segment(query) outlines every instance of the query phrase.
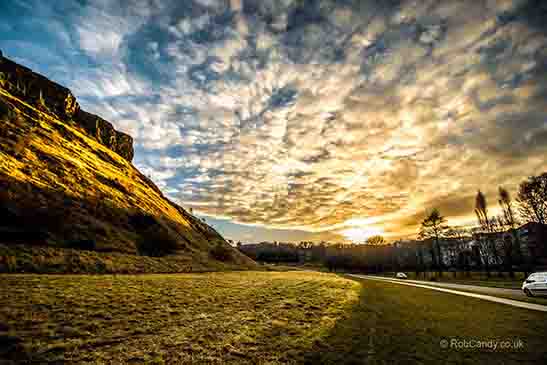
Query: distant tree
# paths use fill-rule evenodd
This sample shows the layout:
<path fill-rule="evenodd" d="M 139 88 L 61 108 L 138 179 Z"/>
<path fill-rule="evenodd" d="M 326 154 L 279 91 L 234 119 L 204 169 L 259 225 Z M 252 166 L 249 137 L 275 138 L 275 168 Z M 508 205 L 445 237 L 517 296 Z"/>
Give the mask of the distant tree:
<path fill-rule="evenodd" d="M 520 216 L 528 222 L 535 222 L 543 224 L 547 224 L 547 172 L 537 176 L 532 176 L 520 184 L 517 197 L 517 201 L 519 205 Z"/>
<path fill-rule="evenodd" d="M 520 261 L 520 241 L 519 236 L 516 230 L 516 227 L 518 223 L 514 213 L 512 199 L 510 193 L 504 188 L 500 186 L 498 191 L 499 193 L 499 203 L 503 212 L 503 226 L 509 228 L 511 235 L 511 239 L 504 239 L 504 249 L 505 259 L 504 261 L 511 277 L 514 277 L 513 264 L 513 257 L 516 255 Z"/>
<path fill-rule="evenodd" d="M 514 213 L 513 208 L 512 199 L 510 193 L 504 188 L 500 186 L 498 190 L 499 196 L 499 204 L 502 209 L 503 213 L 504 225 L 505 225 L 513 229 L 516 228 L 517 220 Z"/>
<path fill-rule="evenodd" d="M 488 210 L 486 198 L 484 194 L 479 190 L 478 191 L 475 200 L 475 213 L 477 217 L 479 224 L 484 231 L 490 232 L 491 229 L 489 216 L 488 215 Z"/>
<path fill-rule="evenodd" d="M 484 194 L 479 189 L 475 199 L 475 213 L 477 217 L 480 228 L 479 237 L 480 252 L 483 257 L 483 261 L 488 278 L 490 275 L 490 257 L 491 255 L 496 263 L 498 260 L 497 252 L 493 238 L 491 233 L 495 232 L 496 220 L 489 217 L 487 200 Z"/>
<path fill-rule="evenodd" d="M 419 234 L 419 239 L 433 239 L 435 244 L 436 252 L 432 249 L 434 263 L 436 265 L 440 275 L 442 275 L 442 270 L 444 265 L 441 252 L 440 245 L 440 239 L 446 236 L 446 234 L 448 227 L 446 224 L 446 220 L 440 213 L 438 209 L 434 208 L 426 217 L 422 222 Z"/>
<path fill-rule="evenodd" d="M 383 245 L 387 243 L 383 236 L 379 235 L 375 235 L 370 237 L 366 240 L 366 244 L 371 245 Z"/>
<path fill-rule="evenodd" d="M 451 258 L 454 266 L 461 270 L 465 271 L 466 276 L 470 276 L 471 258 L 472 254 L 469 248 L 469 237 L 473 235 L 470 229 L 465 227 L 455 227 L 448 230 L 447 235 L 453 239 L 457 240 L 458 244 L 455 250 L 451 251 Z M 454 275 L 456 276 L 456 271 Z"/>
<path fill-rule="evenodd" d="M 233 255 L 232 251 L 229 247 L 228 245 L 224 245 L 221 243 L 217 243 L 216 245 L 211 248 L 210 253 L 213 258 L 219 261 L 223 261 L 224 262 L 229 261 L 232 259 Z"/>
<path fill-rule="evenodd" d="M 416 247 L 416 258 L 415 256 L 416 261 L 416 265 L 415 269 L 416 277 L 419 278 L 419 276 L 420 272 L 424 272 L 424 261 L 423 252 L 421 247 Z M 425 273 L 424 276 L 425 278 Z"/>

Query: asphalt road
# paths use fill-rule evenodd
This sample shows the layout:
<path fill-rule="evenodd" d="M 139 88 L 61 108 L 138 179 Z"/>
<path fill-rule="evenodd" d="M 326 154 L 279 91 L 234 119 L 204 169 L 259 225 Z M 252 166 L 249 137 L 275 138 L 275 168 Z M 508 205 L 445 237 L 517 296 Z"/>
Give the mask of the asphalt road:
<path fill-rule="evenodd" d="M 512 289 L 492 288 L 469 285 L 437 283 L 433 283 L 424 281 L 404 280 L 366 275 L 347 274 L 350 276 L 362 279 L 382 281 L 404 285 L 417 287 L 434 290 L 438 291 L 481 299 L 527 309 L 547 312 L 547 305 L 543 305 L 498 297 L 492 295 L 499 294 L 506 294 L 515 295 L 515 291 L 520 294 L 520 291 Z M 468 290 L 479 291 L 485 294 L 467 292 L 462 290 Z"/>
<path fill-rule="evenodd" d="M 406 280 L 406 281 L 418 284 L 425 285 L 436 286 L 454 289 L 470 290 L 482 293 L 489 294 L 509 295 L 519 297 L 526 297 L 522 290 L 515 289 L 511 289 L 491 287 L 479 286 L 473 285 L 459 284 L 436 282 L 423 281 L 413 280 Z"/>

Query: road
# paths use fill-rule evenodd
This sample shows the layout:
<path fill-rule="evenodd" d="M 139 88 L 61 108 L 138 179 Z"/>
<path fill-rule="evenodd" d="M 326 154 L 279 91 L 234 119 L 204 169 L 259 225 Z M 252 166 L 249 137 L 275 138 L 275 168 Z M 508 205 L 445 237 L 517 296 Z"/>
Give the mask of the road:
<path fill-rule="evenodd" d="M 493 296 L 495 294 L 503 294 L 516 295 L 515 292 L 519 292 L 519 295 L 523 295 L 518 290 L 497 288 L 491 288 L 479 286 L 457 284 L 433 283 L 424 281 L 404 280 L 366 275 L 347 274 L 348 276 L 370 280 L 384 281 L 398 284 L 423 288 L 454 294 L 476 298 L 532 310 L 547 312 L 547 305 L 543 305 Z M 484 293 L 484 294 L 473 293 L 461 290 L 471 290 Z M 494 294 L 489 296 L 485 293 Z"/>
<path fill-rule="evenodd" d="M 415 280 L 407 280 L 405 281 L 418 284 L 442 287 L 454 289 L 469 290 L 482 293 L 488 294 L 509 295 L 517 297 L 526 297 L 523 291 L 516 289 L 512 289 L 491 287 L 471 285 L 462 284 L 458 284 L 438 282 L 421 281 Z"/>

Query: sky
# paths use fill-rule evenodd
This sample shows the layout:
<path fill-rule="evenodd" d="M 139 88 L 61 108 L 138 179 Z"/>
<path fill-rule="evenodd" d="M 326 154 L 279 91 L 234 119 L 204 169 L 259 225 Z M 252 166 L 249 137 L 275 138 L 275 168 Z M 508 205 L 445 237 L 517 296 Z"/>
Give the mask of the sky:
<path fill-rule="evenodd" d="M 84 110 L 100 115 L 135 138 L 135 166 L 153 179 L 166 195 L 205 219 L 227 238 L 242 242 L 322 240 L 359 242 L 374 234 L 383 234 L 388 240 L 415 235 L 425 212 L 437 207 L 453 226 L 474 223 L 473 200 L 478 188 L 485 192 L 494 212 L 497 187 L 503 185 L 514 194 L 520 180 L 546 170 L 547 134 L 547 2 L 539 0 L 408 1 L 342 0 L 204 0 L 49 1 L 5 0 L 0 3 L 0 47 L 4 55 L 70 88 Z"/>

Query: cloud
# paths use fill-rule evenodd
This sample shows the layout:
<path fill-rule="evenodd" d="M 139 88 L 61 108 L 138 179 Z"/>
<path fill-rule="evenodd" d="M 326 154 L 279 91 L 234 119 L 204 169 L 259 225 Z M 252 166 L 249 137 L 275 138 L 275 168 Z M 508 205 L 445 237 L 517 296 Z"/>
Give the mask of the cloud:
<path fill-rule="evenodd" d="M 392 237 L 413 234 L 425 210 L 437 207 L 454 222 L 472 219 L 471 198 L 480 187 L 492 198 L 498 184 L 513 188 L 524 177 L 544 168 L 547 136 L 544 112 L 547 105 L 545 82 L 540 81 L 547 70 L 546 11 L 538 1 L 482 1 L 464 2 L 410 1 L 312 1 L 196 0 L 181 2 L 137 2 L 120 7 L 109 1 L 92 1 L 77 12 L 68 12 L 66 29 L 76 29 L 75 35 L 58 42 L 71 42 L 75 57 L 66 59 L 82 71 L 64 77 L 85 106 L 134 136 L 137 148 L 136 163 L 173 197 L 204 215 L 222 217 L 251 226 L 305 231 L 315 238 L 338 237 L 341 231 L 364 225 Z M 45 60 L 51 69 L 54 57 Z"/>

